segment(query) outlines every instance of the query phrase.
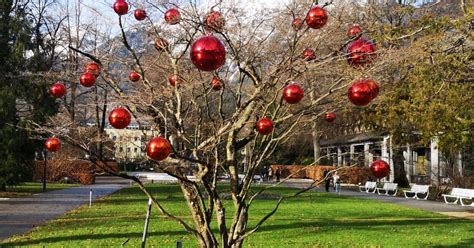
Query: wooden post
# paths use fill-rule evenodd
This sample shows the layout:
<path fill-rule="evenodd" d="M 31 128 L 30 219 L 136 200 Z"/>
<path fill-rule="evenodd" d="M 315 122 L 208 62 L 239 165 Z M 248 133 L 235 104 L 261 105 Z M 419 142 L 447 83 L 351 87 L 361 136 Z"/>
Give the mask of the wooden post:
<path fill-rule="evenodd" d="M 46 181 L 47 165 L 47 152 L 45 149 L 44 154 L 44 161 L 43 176 L 43 191 L 47 190 L 46 189 Z"/>
<path fill-rule="evenodd" d="M 145 248 L 147 235 L 148 228 L 149 222 L 151 211 L 152 204 L 152 200 L 153 199 L 149 198 L 148 204 L 147 215 L 146 213 L 146 218 L 144 226 L 144 230 L 142 240 L 141 247 L 144 248 Z"/>

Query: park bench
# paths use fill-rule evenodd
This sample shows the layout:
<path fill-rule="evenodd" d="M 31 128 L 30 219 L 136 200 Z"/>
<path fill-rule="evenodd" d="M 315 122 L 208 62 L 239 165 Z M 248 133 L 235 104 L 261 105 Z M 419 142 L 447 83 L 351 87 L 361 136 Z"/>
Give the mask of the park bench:
<path fill-rule="evenodd" d="M 414 198 L 418 200 L 421 199 L 426 201 L 429 195 L 429 189 L 430 185 L 423 185 L 413 184 L 410 190 L 404 190 L 405 199 L 406 198 Z M 425 197 L 421 197 L 418 195 L 425 195 Z M 412 195 L 414 196 L 409 196 Z"/>
<path fill-rule="evenodd" d="M 454 188 L 453 188 L 451 192 L 451 194 L 443 194 L 444 199 L 446 204 L 456 204 L 460 202 L 462 206 L 474 206 L 474 200 L 473 202 L 474 196 L 474 189 Z M 472 204 L 467 204 L 462 200 L 470 200 Z"/>
<path fill-rule="evenodd" d="M 378 188 L 376 189 L 378 194 L 381 195 L 388 195 L 395 196 L 398 190 L 398 185 L 397 183 L 385 182 L 382 188 Z M 390 192 L 393 192 L 393 194 L 390 194 Z"/>
<path fill-rule="evenodd" d="M 376 182 L 368 181 L 367 181 L 364 186 L 359 186 L 359 190 L 362 192 L 371 193 L 375 193 L 376 191 Z"/>

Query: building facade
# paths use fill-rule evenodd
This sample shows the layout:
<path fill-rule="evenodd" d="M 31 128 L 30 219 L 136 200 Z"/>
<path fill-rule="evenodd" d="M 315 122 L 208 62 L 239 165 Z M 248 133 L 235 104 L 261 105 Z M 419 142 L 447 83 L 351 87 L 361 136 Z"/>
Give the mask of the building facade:
<path fill-rule="evenodd" d="M 114 152 L 115 160 L 119 162 L 124 162 L 141 161 L 146 159 L 146 144 L 148 140 L 160 133 L 158 131 L 147 128 L 139 128 L 139 126 L 131 124 L 127 128 L 123 129 L 117 129 L 110 127 L 106 127 L 105 131 L 107 135 L 114 143 Z"/>

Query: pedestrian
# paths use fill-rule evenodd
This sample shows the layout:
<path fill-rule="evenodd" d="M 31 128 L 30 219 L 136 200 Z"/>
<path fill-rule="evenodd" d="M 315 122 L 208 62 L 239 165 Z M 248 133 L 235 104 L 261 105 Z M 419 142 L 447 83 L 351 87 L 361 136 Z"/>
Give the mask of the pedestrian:
<path fill-rule="evenodd" d="M 268 171 L 268 182 L 272 182 L 273 180 L 273 171 L 271 166 L 269 166 Z"/>
<path fill-rule="evenodd" d="M 338 195 L 340 192 L 340 177 L 337 172 L 338 171 L 336 171 L 333 176 L 333 180 L 334 188 L 335 191 Z"/>
<path fill-rule="evenodd" d="M 323 175 L 323 177 L 325 181 L 325 188 L 326 192 L 329 192 L 330 183 L 331 179 L 328 175 L 329 173 L 330 172 L 326 170 Z"/>
<path fill-rule="evenodd" d="M 280 168 L 277 168 L 275 174 L 277 183 L 278 181 L 279 183 L 281 174 Z"/>

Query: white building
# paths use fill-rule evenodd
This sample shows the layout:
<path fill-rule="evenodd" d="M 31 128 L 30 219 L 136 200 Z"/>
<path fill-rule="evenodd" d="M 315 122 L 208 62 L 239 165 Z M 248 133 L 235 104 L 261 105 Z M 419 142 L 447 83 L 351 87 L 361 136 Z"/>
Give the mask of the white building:
<path fill-rule="evenodd" d="M 119 162 L 133 161 L 146 160 L 146 153 L 145 149 L 147 141 L 160 133 L 157 131 L 144 128 L 140 129 L 137 125 L 131 125 L 124 129 L 117 129 L 110 127 L 106 127 L 105 131 L 107 135 L 114 143 L 114 149 L 115 159 Z"/>

